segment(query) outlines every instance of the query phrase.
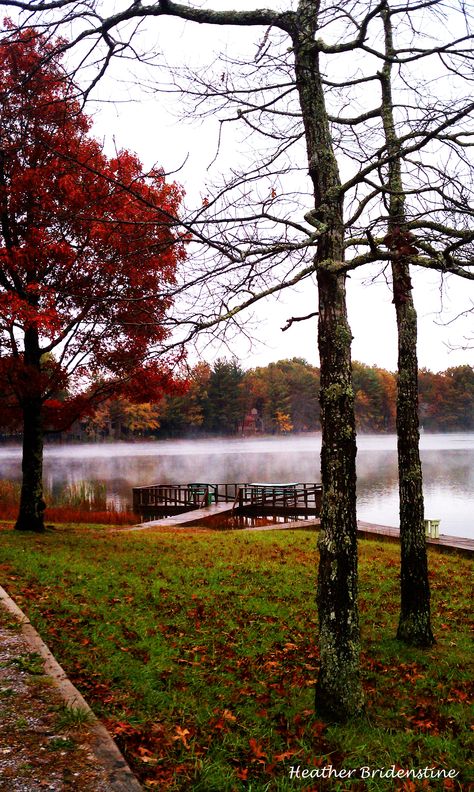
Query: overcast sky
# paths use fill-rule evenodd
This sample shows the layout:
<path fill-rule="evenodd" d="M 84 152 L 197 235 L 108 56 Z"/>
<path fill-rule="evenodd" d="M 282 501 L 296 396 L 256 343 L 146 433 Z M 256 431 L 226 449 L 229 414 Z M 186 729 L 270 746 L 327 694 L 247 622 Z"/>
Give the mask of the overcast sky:
<path fill-rule="evenodd" d="M 117 146 L 135 151 L 147 167 L 156 162 L 167 170 L 174 170 L 188 157 L 185 166 L 174 178 L 185 187 L 189 200 L 202 198 L 210 175 L 207 168 L 215 153 L 218 125 L 215 117 L 196 124 L 179 121 L 179 99 L 157 94 L 152 96 L 146 86 L 150 81 L 150 70 L 130 65 L 123 61 L 105 78 L 100 87 L 101 104 L 89 106 L 88 113 L 93 109 L 94 133 L 105 141 L 107 149 L 112 152 L 114 139 Z M 419 365 L 436 371 L 461 364 L 474 362 L 474 349 L 459 349 L 466 344 L 466 338 L 473 336 L 473 314 L 453 322 L 453 318 L 474 304 L 474 290 L 471 282 L 451 277 L 441 287 L 439 274 L 422 271 L 414 274 L 414 296 L 419 318 Z M 270 299 L 258 304 L 253 311 L 255 325 L 251 330 L 255 340 L 250 350 L 248 339 L 235 339 L 230 350 L 219 346 L 205 350 L 203 356 L 208 360 L 233 353 L 248 367 L 294 356 L 306 358 L 310 363 L 318 364 L 316 318 L 295 324 L 286 333 L 280 330 L 289 317 L 305 315 L 317 310 L 317 295 L 315 283 L 308 280 L 298 289 L 284 292 L 278 300 Z M 352 273 L 348 285 L 348 307 L 353 336 L 353 359 L 392 370 L 396 368 L 396 334 L 394 309 L 391 292 L 382 277 L 372 282 L 377 269 L 362 268 Z M 172 20 L 148 19 L 142 34 L 155 43 L 157 52 L 172 40 L 171 51 L 175 60 L 202 61 L 213 51 L 237 51 L 248 40 L 257 42 L 263 33 L 258 29 L 246 32 L 235 28 L 215 28 Z M 209 7 L 232 7 L 231 3 L 215 0 Z M 217 167 L 223 173 L 227 164 L 222 156 Z M 238 5 L 251 7 L 254 3 L 246 2 Z"/>

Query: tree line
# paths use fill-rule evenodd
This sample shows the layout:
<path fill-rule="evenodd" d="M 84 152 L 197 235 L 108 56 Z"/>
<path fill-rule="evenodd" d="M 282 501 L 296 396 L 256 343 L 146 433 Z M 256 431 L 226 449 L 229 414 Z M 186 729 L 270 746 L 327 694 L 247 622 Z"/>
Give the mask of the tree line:
<path fill-rule="evenodd" d="M 277 434 L 319 431 L 321 427 L 319 401 L 320 369 L 297 357 L 246 370 L 237 359 L 220 359 L 211 365 L 202 361 L 194 366 L 179 393 L 164 393 L 158 400 L 134 403 L 124 397 L 106 400 L 98 410 L 75 427 L 74 436 L 82 440 L 125 439 L 144 437 L 166 438 L 187 436 Z M 459 365 L 437 374 L 423 368 L 419 373 L 420 400 L 419 405 L 420 423 L 425 431 L 472 431 L 474 427 L 474 368 L 468 365 Z M 396 428 L 396 373 L 354 361 L 353 369 L 357 430 L 364 432 L 394 432 Z"/>

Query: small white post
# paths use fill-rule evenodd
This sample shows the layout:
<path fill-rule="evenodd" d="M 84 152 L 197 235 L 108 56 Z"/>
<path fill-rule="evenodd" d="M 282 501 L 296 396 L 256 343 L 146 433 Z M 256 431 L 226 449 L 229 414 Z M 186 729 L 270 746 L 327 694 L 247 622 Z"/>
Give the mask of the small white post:
<path fill-rule="evenodd" d="M 427 538 L 439 539 L 439 531 L 440 519 L 424 519 L 425 530 L 425 534 Z"/>

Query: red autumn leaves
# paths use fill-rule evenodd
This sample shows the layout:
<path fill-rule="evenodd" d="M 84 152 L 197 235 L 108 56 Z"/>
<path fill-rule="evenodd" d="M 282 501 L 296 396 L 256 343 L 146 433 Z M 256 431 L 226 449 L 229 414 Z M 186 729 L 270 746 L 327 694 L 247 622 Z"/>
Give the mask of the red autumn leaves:
<path fill-rule="evenodd" d="M 16 405 L 35 392 L 49 407 L 48 421 L 65 424 L 87 410 L 88 389 L 92 381 L 107 380 L 111 391 L 118 389 L 120 379 L 144 380 L 158 389 L 164 385 L 163 366 L 146 364 L 151 348 L 165 340 L 164 318 L 170 306 L 176 266 L 185 256 L 185 239 L 176 232 L 176 219 L 182 193 L 177 185 L 168 183 L 159 168 L 144 175 L 140 161 L 132 154 L 122 150 L 110 159 L 90 133 L 90 123 L 74 97 L 77 93 L 50 41 L 34 30 L 12 31 L 0 45 L 0 341 L 3 350 L 2 375 L 10 390 L 3 394 L 4 422 L 8 423 Z M 34 362 L 28 350 L 28 332 L 37 338 Z M 74 400 L 74 409 L 69 409 L 68 398 Z"/>

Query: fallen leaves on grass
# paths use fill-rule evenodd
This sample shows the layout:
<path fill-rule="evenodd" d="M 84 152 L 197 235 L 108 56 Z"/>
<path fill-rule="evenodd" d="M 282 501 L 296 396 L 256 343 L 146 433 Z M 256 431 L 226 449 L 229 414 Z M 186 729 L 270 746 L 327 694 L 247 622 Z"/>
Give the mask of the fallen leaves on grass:
<path fill-rule="evenodd" d="M 188 751 L 190 747 L 187 738 L 190 733 L 189 729 L 184 729 L 178 726 L 175 729 L 175 734 L 172 739 L 175 741 L 181 741 L 185 747 Z"/>
<path fill-rule="evenodd" d="M 254 738 L 250 738 L 249 743 L 250 749 L 254 760 L 258 760 L 267 759 L 267 753 L 263 751 L 261 746 Z"/>
<path fill-rule="evenodd" d="M 284 764 L 296 760 L 303 766 L 345 765 L 346 731 L 324 723 L 311 708 L 319 664 L 314 606 L 308 605 L 314 589 L 315 552 L 300 545 L 305 536 L 265 538 L 223 537 L 218 551 L 211 552 L 205 543 L 218 541 L 204 532 L 176 536 L 167 531 L 132 538 L 82 537 L 54 537 L 55 546 L 34 548 L 36 557 L 46 554 L 44 569 L 27 566 L 24 554 L 4 571 L 13 578 L 11 585 L 32 603 L 32 615 L 39 618 L 68 672 L 96 709 L 105 715 L 107 724 L 146 788 L 174 791 L 206 783 L 205 767 L 220 764 L 224 780 L 230 768 L 234 779 L 228 789 L 245 789 L 247 783 L 264 788 L 273 776 L 285 774 Z M 395 743 L 415 739 L 427 761 L 441 761 L 439 755 L 427 754 L 427 736 L 456 737 L 457 724 L 442 706 L 467 704 L 469 694 L 461 679 L 460 666 L 439 663 L 440 644 L 429 653 L 415 653 L 389 643 L 392 627 L 379 616 L 397 612 L 396 575 L 393 548 L 380 549 L 376 565 L 362 564 L 365 650 L 362 662 L 373 727 L 368 726 L 365 739 L 377 746 L 385 731 Z M 454 627 L 461 614 L 454 591 L 439 621 Z M 54 577 L 51 571 L 61 541 L 67 549 L 66 562 Z M 392 576 L 394 594 L 378 590 Z M 447 579 L 452 569 L 445 560 Z"/>

